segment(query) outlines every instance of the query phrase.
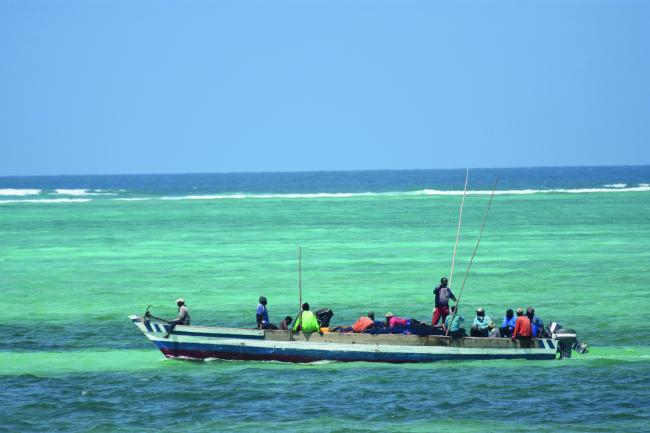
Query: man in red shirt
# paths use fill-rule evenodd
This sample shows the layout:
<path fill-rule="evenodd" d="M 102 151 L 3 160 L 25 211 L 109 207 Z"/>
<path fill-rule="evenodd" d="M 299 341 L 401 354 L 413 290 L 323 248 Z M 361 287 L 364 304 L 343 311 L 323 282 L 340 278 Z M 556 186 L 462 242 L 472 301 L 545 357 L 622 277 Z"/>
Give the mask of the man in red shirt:
<path fill-rule="evenodd" d="M 528 317 L 523 314 L 523 308 L 519 307 L 516 311 L 517 318 L 516 321 L 512 336 L 512 342 L 518 339 L 521 341 L 529 341 L 532 337 L 532 330 L 531 323 Z"/>

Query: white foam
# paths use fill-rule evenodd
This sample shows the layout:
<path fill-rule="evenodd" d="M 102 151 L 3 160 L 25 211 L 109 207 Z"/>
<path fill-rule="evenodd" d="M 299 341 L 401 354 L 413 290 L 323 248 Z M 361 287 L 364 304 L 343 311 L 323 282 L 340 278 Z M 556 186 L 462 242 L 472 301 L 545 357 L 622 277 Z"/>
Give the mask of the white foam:
<path fill-rule="evenodd" d="M 80 196 L 85 195 L 89 192 L 85 189 L 55 189 L 55 194 L 64 195 Z"/>
<path fill-rule="evenodd" d="M 639 182 L 638 187 L 650 187 L 650 184 L 646 183 L 640 183 Z"/>
<path fill-rule="evenodd" d="M 78 196 L 87 196 L 110 195 L 118 195 L 115 193 L 106 191 L 106 190 L 97 189 L 93 190 L 83 189 L 55 189 L 53 194 L 59 195 Z"/>
<path fill-rule="evenodd" d="M 607 184 L 603 185 L 603 187 L 608 188 L 623 188 L 627 187 L 627 184 L 625 183 L 616 183 L 614 184 Z"/>
<path fill-rule="evenodd" d="M 173 201 L 194 200 L 225 200 L 258 199 L 310 199 L 333 198 L 337 199 L 344 198 L 390 196 L 459 196 L 463 194 L 463 190 L 446 190 L 424 189 L 415 191 L 401 192 L 389 192 L 327 193 L 286 193 L 250 194 L 240 193 L 173 196 L 153 197 L 127 197 L 111 199 L 118 201 L 134 201 L 157 200 Z M 590 188 L 568 189 L 541 189 L 497 190 L 494 195 L 518 195 L 549 194 L 553 193 L 560 194 L 610 193 L 619 192 L 650 192 L 650 184 L 645 184 L 637 187 L 623 188 Z M 466 191 L 468 195 L 490 195 L 493 191 L 487 190 Z"/>
<path fill-rule="evenodd" d="M 6 188 L 4 189 L 0 189 L 0 196 L 21 196 L 36 195 L 40 194 L 42 190 L 40 189 L 20 189 Z"/>
<path fill-rule="evenodd" d="M 499 190 L 495 191 L 495 195 L 523 195 L 540 194 L 559 193 L 574 194 L 612 192 L 646 192 L 650 191 L 650 185 L 644 186 L 625 188 L 588 188 L 566 189 L 541 189 L 537 190 L 533 189 L 511 190 Z M 462 195 L 464 191 L 452 191 L 432 190 L 426 189 L 406 194 L 419 195 Z M 467 195 L 488 195 L 492 194 L 492 191 L 484 190 L 477 190 L 475 191 L 467 191 Z"/>
<path fill-rule="evenodd" d="M 74 203 L 87 202 L 92 200 L 85 197 L 85 199 L 81 198 L 76 199 L 66 198 L 61 198 L 59 199 L 36 199 L 0 200 L 0 204 L 19 203 L 39 203 L 37 204 L 46 203 Z"/>
<path fill-rule="evenodd" d="M 341 198 L 386 195 L 394 195 L 400 193 L 377 193 L 366 192 L 362 193 L 299 193 L 277 194 L 243 194 L 239 193 L 233 194 L 201 195 L 175 196 L 171 196 L 161 197 L 162 200 L 207 200 L 230 199 L 284 199 L 317 198 Z"/>
<path fill-rule="evenodd" d="M 145 201 L 152 200 L 155 198 L 149 197 L 128 197 L 124 198 L 115 198 L 110 200 L 117 201 Z"/>

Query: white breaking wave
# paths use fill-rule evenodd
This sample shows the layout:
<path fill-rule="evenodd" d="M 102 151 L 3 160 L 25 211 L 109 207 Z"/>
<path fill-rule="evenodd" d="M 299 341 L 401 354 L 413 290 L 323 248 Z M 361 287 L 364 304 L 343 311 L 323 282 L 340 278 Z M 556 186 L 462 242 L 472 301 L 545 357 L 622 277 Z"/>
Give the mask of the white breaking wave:
<path fill-rule="evenodd" d="M 646 186 L 643 186 L 627 188 L 588 188 L 566 189 L 547 189 L 499 190 L 495 191 L 494 195 L 525 195 L 538 194 L 559 193 L 576 194 L 609 192 L 607 193 L 618 192 L 645 192 L 650 191 L 650 185 Z M 424 190 L 416 191 L 406 194 L 417 195 L 462 195 L 463 191 L 458 190 L 454 191 L 432 190 L 426 189 Z M 488 195 L 492 194 L 492 191 L 486 190 L 477 190 L 475 191 L 467 191 L 467 195 Z"/>
<path fill-rule="evenodd" d="M 228 194 L 206 195 L 172 196 L 161 197 L 162 200 L 205 200 L 228 199 L 282 199 L 317 198 L 340 198 L 359 197 L 370 196 L 393 195 L 398 195 L 401 193 L 378 193 L 364 192 L 362 193 L 298 193 L 276 194 Z"/>
<path fill-rule="evenodd" d="M 459 196 L 463 194 L 463 190 L 449 190 L 423 189 L 423 190 L 400 192 L 363 192 L 329 193 L 269 193 L 249 194 L 243 193 L 169 196 L 157 197 L 153 196 L 137 197 L 119 197 L 109 199 L 117 201 L 128 201 L 170 200 L 174 201 L 191 200 L 226 200 L 249 199 L 333 199 L 364 197 L 435 196 Z M 523 189 L 499 190 L 495 191 L 495 195 L 564 194 L 612 193 L 627 192 L 650 192 L 650 184 L 642 183 L 635 187 L 628 187 L 623 184 L 606 185 L 600 188 L 552 189 Z M 77 198 L 75 197 L 109 195 L 118 195 L 117 193 L 100 190 L 74 189 L 57 189 L 51 195 L 71 196 L 75 198 L 30 199 L 18 199 L 0 200 L 0 204 L 15 203 L 75 203 L 91 201 L 91 198 Z M 26 196 L 39 194 L 43 190 L 35 189 L 0 189 L 0 196 Z M 467 195 L 490 195 L 493 191 L 487 190 L 469 190 Z"/>
<path fill-rule="evenodd" d="M 155 198 L 151 197 L 128 197 L 124 198 L 115 198 L 110 200 L 117 201 L 145 201 L 152 200 Z"/>
<path fill-rule="evenodd" d="M 18 189 L 6 188 L 4 189 L 0 189 L 0 196 L 21 196 L 36 195 L 40 194 L 42 190 L 40 189 Z"/>
<path fill-rule="evenodd" d="M 97 190 L 79 189 L 55 189 L 53 194 L 59 195 L 78 196 L 86 196 L 109 195 L 117 195 L 117 193 L 108 192 L 104 190 L 96 189 Z"/>
<path fill-rule="evenodd" d="M 74 203 L 87 202 L 92 200 L 88 198 L 79 198 L 75 199 L 69 198 L 61 198 L 59 199 L 28 199 L 6 200 L 0 200 L 0 204 L 19 203 L 39 203 L 37 204 L 44 203 Z"/>
<path fill-rule="evenodd" d="M 608 188 L 623 188 L 627 187 L 627 184 L 625 183 L 616 183 L 614 184 L 607 184 L 603 185 L 603 187 Z"/>
<path fill-rule="evenodd" d="M 445 190 L 425 189 L 416 191 L 402 192 L 368 192 L 346 193 L 288 193 L 248 194 L 242 193 L 197 195 L 150 197 L 116 198 L 112 200 L 130 201 L 149 200 L 170 200 L 174 201 L 189 200 L 225 200 L 248 199 L 304 199 L 337 198 L 402 196 L 459 196 L 463 194 L 463 190 Z M 557 193 L 574 194 L 597 193 L 628 192 L 650 192 L 650 185 L 626 188 L 589 188 L 567 189 L 533 189 L 511 190 L 496 190 L 494 195 L 524 195 Z M 467 195 L 490 195 L 493 191 L 487 190 L 467 191 Z"/>

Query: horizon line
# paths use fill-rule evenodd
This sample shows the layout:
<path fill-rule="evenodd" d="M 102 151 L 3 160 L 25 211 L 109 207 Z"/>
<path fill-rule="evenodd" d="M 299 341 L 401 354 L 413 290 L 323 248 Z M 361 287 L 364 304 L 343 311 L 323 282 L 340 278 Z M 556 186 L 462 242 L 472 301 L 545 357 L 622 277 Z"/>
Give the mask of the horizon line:
<path fill-rule="evenodd" d="M 32 174 L 10 175 L 0 175 L 0 179 L 13 178 L 40 177 L 70 177 L 93 176 L 101 177 L 106 176 L 151 176 L 174 175 L 230 175 L 253 174 L 294 174 L 317 173 L 339 173 L 362 172 L 387 172 L 410 171 L 441 171 L 472 170 L 535 169 L 570 168 L 613 168 L 636 167 L 650 167 L 650 164 L 622 164 L 618 165 L 561 165 L 553 166 L 545 165 L 490 167 L 463 167 L 441 168 L 388 168 L 366 169 L 329 169 L 307 170 L 249 171 L 219 171 L 209 172 L 205 171 L 187 172 L 183 171 L 175 172 L 152 172 L 130 173 L 90 173 L 68 174 Z"/>

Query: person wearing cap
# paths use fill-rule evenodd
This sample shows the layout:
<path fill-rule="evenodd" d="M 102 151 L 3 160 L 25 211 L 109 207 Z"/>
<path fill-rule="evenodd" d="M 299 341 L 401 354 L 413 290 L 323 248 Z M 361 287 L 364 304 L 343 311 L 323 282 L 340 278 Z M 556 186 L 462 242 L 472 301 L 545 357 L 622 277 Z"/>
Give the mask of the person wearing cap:
<path fill-rule="evenodd" d="M 302 331 L 303 333 L 320 332 L 320 325 L 314 313 L 310 311 L 310 307 L 308 303 L 303 303 L 301 312 L 295 322 L 293 328 L 293 332 Z"/>
<path fill-rule="evenodd" d="M 176 318 L 169 322 L 170 324 L 168 331 L 163 337 L 167 339 L 177 325 L 190 325 L 190 318 L 189 311 L 185 303 L 184 298 L 179 298 L 175 301 L 178 307 L 178 314 Z"/>
<path fill-rule="evenodd" d="M 393 313 L 389 312 L 385 314 L 386 324 L 387 327 L 394 328 L 398 327 L 403 328 L 408 328 L 410 325 L 410 320 L 400 317 L 396 317 Z"/>
<path fill-rule="evenodd" d="M 440 281 L 440 285 L 433 290 L 435 297 L 435 306 L 432 318 L 432 325 L 436 326 L 439 320 L 444 323 L 446 318 L 449 313 L 449 298 L 456 302 L 457 300 L 449 287 L 447 278 L 443 277 Z"/>
<path fill-rule="evenodd" d="M 470 331 L 470 336 L 475 337 L 487 337 L 489 333 L 488 326 L 491 320 L 490 317 L 485 314 L 485 310 L 481 307 L 476 310 L 476 316 L 473 322 L 472 327 Z"/>
<path fill-rule="evenodd" d="M 513 331 L 512 338 L 511 336 L 512 341 L 518 340 L 523 341 L 530 341 L 532 337 L 532 330 L 531 323 L 528 317 L 524 313 L 523 308 L 519 307 L 516 311 L 517 317 L 515 327 Z"/>
<path fill-rule="evenodd" d="M 531 306 L 527 307 L 526 315 L 531 322 L 532 330 L 532 337 L 542 337 L 544 333 L 544 325 L 543 320 L 539 317 L 535 315 L 535 309 Z"/>
<path fill-rule="evenodd" d="M 361 333 L 368 329 L 374 327 L 375 320 L 374 322 L 375 317 L 374 312 L 370 311 L 367 316 L 363 316 L 358 319 L 352 326 L 353 331 L 357 333 Z"/>

